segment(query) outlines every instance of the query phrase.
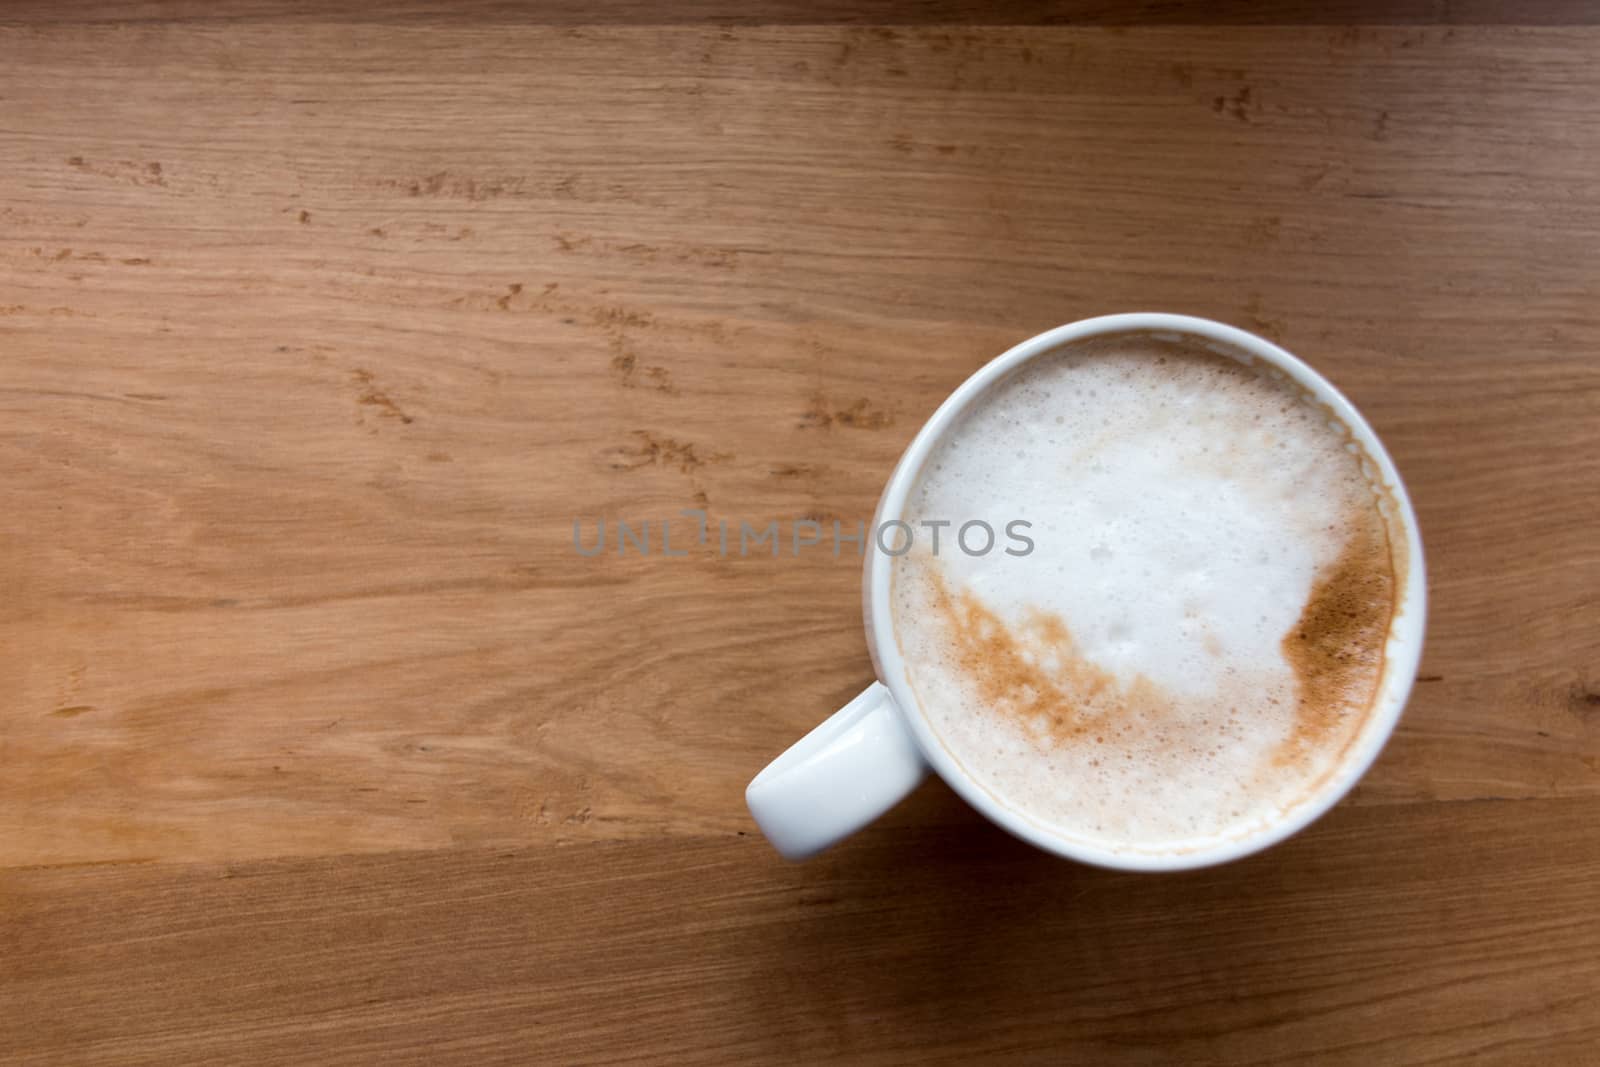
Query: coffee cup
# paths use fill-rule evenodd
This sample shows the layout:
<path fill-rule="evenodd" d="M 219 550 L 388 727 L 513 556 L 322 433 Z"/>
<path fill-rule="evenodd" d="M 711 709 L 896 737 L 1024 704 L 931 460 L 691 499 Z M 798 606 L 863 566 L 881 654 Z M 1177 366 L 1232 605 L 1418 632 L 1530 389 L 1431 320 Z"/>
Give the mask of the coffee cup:
<path fill-rule="evenodd" d="M 1427 607 L 1423 555 L 1415 514 L 1395 466 L 1367 421 L 1327 380 L 1278 345 L 1231 326 L 1188 316 L 1138 312 L 1065 324 L 1018 344 L 975 372 L 935 411 L 904 452 L 880 497 L 864 568 L 865 633 L 878 679 L 760 772 L 747 788 L 747 804 L 761 830 L 785 858 L 804 859 L 868 825 L 935 773 L 979 812 L 1011 834 L 1062 857 L 1119 870 L 1180 870 L 1231 861 L 1286 839 L 1335 806 L 1372 764 L 1400 720 L 1421 653 Z M 953 534 L 975 521 L 1016 534 L 1008 548 L 981 537 L 957 543 Z M 1025 513 L 929 515 L 928 507 L 966 500 Z M 928 528 L 945 534 L 945 557 L 906 536 Z"/>

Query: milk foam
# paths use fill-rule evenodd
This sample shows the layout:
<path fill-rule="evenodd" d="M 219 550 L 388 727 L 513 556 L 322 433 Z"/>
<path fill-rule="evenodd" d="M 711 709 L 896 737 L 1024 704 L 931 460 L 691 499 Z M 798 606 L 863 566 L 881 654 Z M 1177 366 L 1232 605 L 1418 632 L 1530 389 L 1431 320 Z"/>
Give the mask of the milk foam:
<path fill-rule="evenodd" d="M 1287 653 L 1286 635 L 1306 634 L 1308 606 L 1333 571 L 1348 572 L 1353 545 L 1388 566 L 1388 532 L 1361 453 L 1344 426 L 1279 372 L 1144 334 L 1117 336 L 1038 357 L 986 392 L 927 461 L 907 505 L 907 522 L 1029 519 L 1036 550 L 1021 559 L 997 550 L 977 558 L 944 546 L 934 559 L 924 545 L 894 562 L 894 621 L 911 683 L 937 736 L 973 777 L 1004 803 L 1067 837 L 1122 851 L 1186 850 L 1263 830 L 1312 791 L 1359 729 L 1378 683 L 1394 575 L 1362 578 L 1376 625 L 1335 636 L 1336 687 Z"/>

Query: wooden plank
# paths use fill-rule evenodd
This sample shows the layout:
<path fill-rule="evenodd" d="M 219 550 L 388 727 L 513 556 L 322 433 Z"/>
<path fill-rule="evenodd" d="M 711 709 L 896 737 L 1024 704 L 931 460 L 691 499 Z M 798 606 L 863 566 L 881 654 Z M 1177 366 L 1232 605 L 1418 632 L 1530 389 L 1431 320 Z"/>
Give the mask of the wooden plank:
<path fill-rule="evenodd" d="M 210 22 L 231 24 L 268 21 L 320 24 L 330 22 L 433 25 L 504 22 L 520 25 L 800 25 L 851 24 L 864 26 L 951 25 L 1057 26 L 1064 25 L 1166 26 L 1429 25 L 1595 25 L 1600 13 L 1584 0 L 1451 0 L 1216 0 L 1026 0 L 996 3 L 979 0 L 762 0 L 683 0 L 670 4 L 625 0 L 401 0 L 377 6 L 344 0 L 237 0 L 221 5 L 189 0 L 66 0 L 14 0 L 0 9 L 0 25 Z"/>
<path fill-rule="evenodd" d="M 0 1043 L 13 1063 L 250 1063 L 748 1062 L 969 1063 L 978 1057 L 1020 1062 L 1299 1064 L 1584 1062 L 1600 1038 L 1591 992 L 1600 978 L 1600 928 L 1592 914 L 1600 860 L 1588 801 L 1515 801 L 1342 810 L 1285 847 L 1220 869 L 1174 876 L 1125 875 L 1083 868 L 1038 853 L 975 821 L 945 830 L 873 831 L 812 864 L 786 867 L 754 836 L 189 867 L 95 867 L 5 873 Z"/>
<path fill-rule="evenodd" d="M 1594 816 L 1600 799 L 1600 302 L 1600 70 L 1592 7 L 1551 4 L 1130 5 L 1159 26 L 1130 27 L 1102 5 L 500 5 L 260 3 L 6 5 L 0 13 L 0 1058 L 9 1063 L 974 1061 L 1297 1063 L 1581 1062 L 1597 1044 Z M 740 793 L 755 769 L 867 681 L 856 558 L 821 548 L 738 557 L 738 524 L 864 522 L 896 456 L 940 398 L 987 358 L 1038 330 L 1088 314 L 1148 308 L 1207 314 L 1279 339 L 1345 388 L 1389 442 L 1421 513 L 1433 587 L 1429 646 L 1402 730 L 1350 802 L 1286 847 L 1230 867 L 1164 879 L 1114 875 L 1056 862 L 1012 844 L 933 784 L 860 839 L 810 866 L 782 866 L 753 832 Z M 673 559 L 614 552 L 618 520 L 690 531 L 684 508 L 733 525 L 733 557 L 704 542 Z M 604 518 L 614 550 L 586 559 L 571 538 Z"/>

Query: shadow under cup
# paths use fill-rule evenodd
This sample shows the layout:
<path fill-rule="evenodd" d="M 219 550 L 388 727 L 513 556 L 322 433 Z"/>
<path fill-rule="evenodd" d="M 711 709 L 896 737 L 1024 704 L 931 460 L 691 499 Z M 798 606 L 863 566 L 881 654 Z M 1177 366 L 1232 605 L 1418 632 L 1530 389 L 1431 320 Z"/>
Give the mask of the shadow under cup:
<path fill-rule="evenodd" d="M 910 444 L 885 488 L 871 529 L 882 532 L 890 522 L 905 523 L 925 467 L 977 406 L 1042 358 L 1090 352 L 1108 342 L 1147 338 L 1151 343 L 1197 348 L 1251 368 L 1251 373 L 1285 377 L 1306 400 L 1338 423 L 1369 464 L 1371 487 L 1388 536 L 1393 577 L 1393 609 L 1384 641 L 1381 673 L 1364 717 L 1320 779 L 1307 780 L 1292 803 L 1243 831 L 1148 849 L 1135 844 L 1075 836 L 1028 810 L 964 765 L 924 705 L 896 634 L 895 583 L 905 566 L 879 544 L 870 549 L 864 575 L 865 619 L 874 666 L 923 758 L 967 801 L 1007 831 L 1053 853 L 1107 867 L 1138 870 L 1176 870 L 1227 862 L 1272 845 L 1308 825 L 1343 797 L 1373 762 L 1394 729 L 1410 691 L 1420 655 L 1425 618 L 1425 581 L 1422 551 L 1414 513 L 1400 477 L 1381 442 L 1353 405 L 1319 374 L 1280 347 L 1231 326 L 1183 316 L 1140 314 L 1102 317 L 1061 327 L 1019 344 L 978 371 L 946 400 Z"/>

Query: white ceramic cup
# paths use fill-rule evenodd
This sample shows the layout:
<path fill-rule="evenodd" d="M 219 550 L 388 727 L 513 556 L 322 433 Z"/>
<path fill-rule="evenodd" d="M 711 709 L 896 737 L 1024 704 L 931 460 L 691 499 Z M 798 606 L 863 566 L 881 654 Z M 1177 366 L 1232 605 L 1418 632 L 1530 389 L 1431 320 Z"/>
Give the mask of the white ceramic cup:
<path fill-rule="evenodd" d="M 1372 764 L 1395 727 L 1411 689 L 1420 656 L 1425 625 L 1426 593 L 1422 550 L 1414 511 L 1389 455 L 1355 407 L 1326 380 L 1283 348 L 1239 329 L 1204 319 L 1169 314 L 1137 313 L 1098 317 L 1058 327 L 1018 344 L 974 373 L 941 405 L 908 446 L 886 485 L 870 530 L 902 517 L 907 499 L 925 460 L 974 399 L 1013 369 L 1033 357 L 1095 336 L 1132 331 L 1170 332 L 1283 370 L 1344 422 L 1376 466 L 1405 530 L 1406 560 L 1376 701 L 1354 744 L 1320 788 L 1264 830 L 1241 839 L 1169 853 L 1121 852 L 1065 837 L 995 797 L 967 774 L 934 734 L 906 680 L 906 668 L 895 638 L 890 596 L 891 557 L 876 548 L 869 530 L 864 580 L 864 609 L 867 638 L 878 680 L 767 766 L 747 787 L 747 804 L 763 832 L 784 857 L 797 860 L 819 852 L 870 823 L 910 793 L 932 769 L 978 811 L 1017 837 L 1059 855 L 1110 868 L 1153 871 L 1201 867 L 1237 859 L 1285 839 L 1311 823 L 1340 800 Z"/>

